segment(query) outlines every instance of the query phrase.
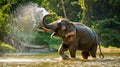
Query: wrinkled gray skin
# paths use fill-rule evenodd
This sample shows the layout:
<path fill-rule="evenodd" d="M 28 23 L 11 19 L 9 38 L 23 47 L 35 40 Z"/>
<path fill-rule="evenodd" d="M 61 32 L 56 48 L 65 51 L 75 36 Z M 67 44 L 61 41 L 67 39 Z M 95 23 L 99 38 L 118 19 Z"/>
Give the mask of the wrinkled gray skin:
<path fill-rule="evenodd" d="M 45 22 L 45 18 L 51 15 L 47 15 L 43 17 L 43 20 L 41 24 L 44 30 L 51 32 L 53 32 L 52 36 L 60 37 L 62 38 L 62 42 L 58 50 L 59 55 L 63 58 L 61 59 L 69 59 L 69 58 L 64 52 L 68 50 L 69 50 L 70 54 L 71 57 L 74 58 L 76 57 L 76 50 L 80 50 L 82 51 L 82 55 L 84 59 L 88 59 L 88 55 L 89 57 L 90 55 L 94 58 L 96 58 L 96 54 L 98 41 L 98 38 L 96 34 L 93 30 L 88 27 L 84 25 L 79 23 L 75 23 L 70 21 L 66 19 L 61 19 L 51 23 L 52 24 L 48 24 Z"/>

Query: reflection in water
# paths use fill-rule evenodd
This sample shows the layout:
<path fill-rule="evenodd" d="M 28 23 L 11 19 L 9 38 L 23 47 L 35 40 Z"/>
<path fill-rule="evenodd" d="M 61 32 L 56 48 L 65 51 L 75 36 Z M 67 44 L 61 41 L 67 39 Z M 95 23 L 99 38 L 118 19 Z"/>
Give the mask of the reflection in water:
<path fill-rule="evenodd" d="M 10 66 L 15 67 L 120 67 L 120 55 L 117 53 L 114 54 L 114 56 L 112 56 L 109 54 L 105 54 L 105 58 L 104 59 L 96 58 L 97 59 L 90 58 L 87 60 L 81 58 L 81 56 L 76 58 L 76 59 L 71 58 L 68 60 L 60 60 L 62 59 L 58 58 L 58 54 L 56 53 L 49 53 L 47 54 L 14 54 L 13 56 L 13 54 L 1 56 L 0 61 L 0 67 L 12 67 Z"/>

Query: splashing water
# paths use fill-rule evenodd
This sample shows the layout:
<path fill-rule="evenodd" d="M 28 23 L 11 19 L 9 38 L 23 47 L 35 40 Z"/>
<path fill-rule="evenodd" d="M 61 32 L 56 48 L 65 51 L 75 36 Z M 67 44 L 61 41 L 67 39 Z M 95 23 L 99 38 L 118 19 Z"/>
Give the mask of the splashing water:
<path fill-rule="evenodd" d="M 12 18 L 12 22 L 11 31 L 12 35 L 13 35 L 22 41 L 25 42 L 29 43 L 30 41 L 34 40 L 37 34 L 38 33 L 34 32 L 34 27 L 39 25 L 41 24 L 39 24 L 44 15 L 49 14 L 44 8 L 38 6 L 37 4 L 33 3 L 28 3 L 30 4 L 20 6 L 13 12 L 11 16 Z"/>

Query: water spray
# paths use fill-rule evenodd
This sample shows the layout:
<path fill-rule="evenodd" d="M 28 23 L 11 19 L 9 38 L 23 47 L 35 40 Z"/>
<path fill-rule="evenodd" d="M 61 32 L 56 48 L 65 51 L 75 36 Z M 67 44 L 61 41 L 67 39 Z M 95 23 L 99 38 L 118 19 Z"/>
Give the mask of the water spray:
<path fill-rule="evenodd" d="M 46 8 L 40 7 L 36 4 L 34 3 L 29 3 L 26 5 L 20 5 L 11 15 L 12 19 L 12 23 L 11 27 L 10 31 L 11 29 L 11 34 L 16 37 L 20 40 L 24 42 L 29 43 L 33 40 L 35 40 L 37 34 L 38 35 L 37 31 L 36 33 L 34 29 L 36 28 L 34 27 L 40 27 L 41 26 L 40 23 L 41 19 L 42 21 L 43 16 L 47 15 L 45 14 L 50 14 L 44 9 Z"/>

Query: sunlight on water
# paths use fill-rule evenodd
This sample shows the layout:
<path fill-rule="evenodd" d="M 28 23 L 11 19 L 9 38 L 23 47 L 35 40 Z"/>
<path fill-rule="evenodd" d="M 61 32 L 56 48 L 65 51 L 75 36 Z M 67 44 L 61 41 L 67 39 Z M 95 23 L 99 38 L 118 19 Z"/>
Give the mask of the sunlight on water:
<path fill-rule="evenodd" d="M 40 22 L 44 15 L 49 14 L 44 8 L 38 6 L 37 4 L 33 3 L 29 3 L 26 5 L 21 5 L 14 11 L 13 12 L 11 15 L 11 19 L 12 17 L 11 21 L 12 23 L 10 31 L 11 31 L 12 35 L 25 42 L 28 42 L 29 44 L 29 41 L 34 40 L 35 36 L 36 34 L 37 36 L 37 34 L 34 29 L 34 28 L 37 24 L 38 26 Z"/>
<path fill-rule="evenodd" d="M 68 59 L 70 60 L 61 60 L 61 57 L 60 59 L 57 53 L 47 53 L 45 54 L 17 54 L 13 55 L 13 54 L 1 56 L 0 61 L 0 67 L 120 67 L 120 57 L 119 53 L 114 53 L 104 54 L 105 56 L 105 58 L 103 59 L 98 58 L 94 59 L 90 58 L 87 60 L 84 59 L 79 55 L 76 59 L 72 58 Z"/>

